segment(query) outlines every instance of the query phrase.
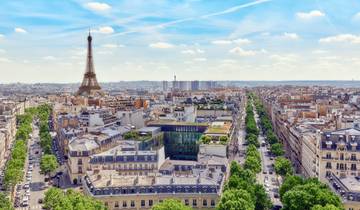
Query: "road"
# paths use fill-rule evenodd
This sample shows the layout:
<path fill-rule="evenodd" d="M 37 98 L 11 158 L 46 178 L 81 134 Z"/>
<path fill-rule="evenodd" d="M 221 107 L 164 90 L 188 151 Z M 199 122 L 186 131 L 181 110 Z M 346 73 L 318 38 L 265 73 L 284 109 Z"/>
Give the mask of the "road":
<path fill-rule="evenodd" d="M 38 203 L 39 199 L 44 199 L 44 192 L 46 191 L 44 179 L 44 175 L 40 174 L 40 161 L 42 153 L 42 150 L 40 146 L 39 130 L 38 127 L 33 125 L 33 130 L 31 139 L 28 142 L 28 158 L 25 164 L 25 178 L 23 182 L 17 187 L 17 194 L 19 198 L 17 204 L 21 204 L 15 209 L 20 210 L 36 210 L 42 208 L 41 204 Z M 28 200 L 28 202 L 25 201 Z"/>
<path fill-rule="evenodd" d="M 269 154 L 269 145 L 267 142 L 264 146 L 261 142 L 265 142 L 265 137 L 260 128 L 260 135 L 259 133 L 258 140 L 261 146 L 258 150 L 260 152 L 262 161 L 261 160 L 262 165 L 262 169 L 261 173 L 258 174 L 257 177 L 258 182 L 264 185 L 266 191 L 270 197 L 271 200 L 274 205 L 281 205 L 281 201 L 279 199 L 279 191 L 278 193 L 279 188 L 279 184 L 278 177 L 276 174 L 273 166 L 274 162 L 274 158 L 273 156 Z M 259 129 L 259 124 L 260 120 L 256 112 L 255 115 L 255 119 L 258 127 Z"/>

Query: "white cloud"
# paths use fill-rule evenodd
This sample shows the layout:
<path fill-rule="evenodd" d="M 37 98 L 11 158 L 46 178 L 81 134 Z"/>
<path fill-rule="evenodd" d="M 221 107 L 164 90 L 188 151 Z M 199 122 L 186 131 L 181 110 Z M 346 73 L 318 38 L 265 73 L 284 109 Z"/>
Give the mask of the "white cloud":
<path fill-rule="evenodd" d="M 354 20 L 360 20 L 360 12 L 356 13 L 353 17 Z"/>
<path fill-rule="evenodd" d="M 325 15 L 326 14 L 318 10 L 313 10 L 309 12 L 300 12 L 296 13 L 296 15 L 299 19 L 306 20 L 310 20 L 315 18 L 324 17 Z"/>
<path fill-rule="evenodd" d="M 0 62 L 8 63 L 12 61 L 11 60 L 7 58 L 1 57 L 0 58 Z"/>
<path fill-rule="evenodd" d="M 294 40 L 298 40 L 299 38 L 299 36 L 295 33 L 291 33 L 285 32 L 282 36 L 282 38 L 287 39 Z"/>
<path fill-rule="evenodd" d="M 197 53 L 193 50 L 184 50 L 180 52 L 183 54 L 188 54 L 193 55 Z"/>
<path fill-rule="evenodd" d="M 284 63 L 289 62 L 293 62 L 297 60 L 298 56 L 292 54 L 288 54 L 284 55 L 274 54 L 275 55 L 271 55 L 270 58 L 279 62 Z"/>
<path fill-rule="evenodd" d="M 196 49 L 196 52 L 200 54 L 204 53 L 205 51 L 200 49 Z"/>
<path fill-rule="evenodd" d="M 256 55 L 256 51 L 249 50 L 245 50 L 240 47 L 236 47 L 232 49 L 228 52 L 239 55 L 240 56 L 252 56 Z"/>
<path fill-rule="evenodd" d="M 57 59 L 53 56 L 44 56 L 43 59 L 48 61 L 52 61 Z"/>
<path fill-rule="evenodd" d="M 203 62 L 207 61 L 207 58 L 201 57 L 199 58 L 195 58 L 192 60 L 199 62 Z"/>
<path fill-rule="evenodd" d="M 85 7 L 93 11 L 99 12 L 103 12 L 108 10 L 111 9 L 111 6 L 105 3 L 95 2 L 90 2 L 85 4 Z"/>
<path fill-rule="evenodd" d="M 116 44 L 103 44 L 102 47 L 107 48 L 112 48 L 110 49 L 119 48 L 126 47 L 124 45 Z"/>
<path fill-rule="evenodd" d="M 233 64 L 237 63 L 237 61 L 232 59 L 223 59 L 221 62 L 225 64 Z"/>
<path fill-rule="evenodd" d="M 249 44 L 252 42 L 250 40 L 246 39 L 240 39 L 242 38 L 234 40 L 233 39 L 233 43 L 240 44 Z"/>
<path fill-rule="evenodd" d="M 25 30 L 25 29 L 17 27 L 18 28 L 14 28 L 14 32 L 19 33 L 23 33 L 24 34 L 28 32 Z"/>
<path fill-rule="evenodd" d="M 246 39 L 238 38 L 240 39 L 230 40 L 216 40 L 212 41 L 212 44 L 217 45 L 226 45 L 233 44 L 233 43 L 241 45 L 242 44 L 250 44 L 251 42 L 250 40 Z"/>
<path fill-rule="evenodd" d="M 196 50 L 189 49 L 185 49 L 187 50 L 182 50 L 181 53 L 184 54 L 193 55 L 198 54 L 202 54 L 206 51 L 199 49 L 194 49 Z"/>
<path fill-rule="evenodd" d="M 157 43 L 153 43 L 149 44 L 150 49 L 151 48 L 166 49 L 173 48 L 174 46 L 174 45 L 169 43 L 163 42 L 155 42 Z"/>
<path fill-rule="evenodd" d="M 110 34 L 114 33 L 114 29 L 112 27 L 108 26 L 102 26 L 104 27 L 99 27 L 98 29 L 93 32 L 97 33 L 106 34 Z"/>
<path fill-rule="evenodd" d="M 2 49 L 0 49 L 0 54 L 2 54 L 6 53 L 6 50 Z"/>
<path fill-rule="evenodd" d="M 5 35 L 1 34 L 0 35 L 0 39 L 5 37 Z"/>
<path fill-rule="evenodd" d="M 230 44 L 233 42 L 230 40 L 216 40 L 212 41 L 212 44 L 219 45 L 225 45 Z"/>
<path fill-rule="evenodd" d="M 313 50 L 312 53 L 315 54 L 324 54 L 328 52 L 329 51 L 319 49 L 317 50 Z"/>
<path fill-rule="evenodd" d="M 319 40 L 320 43 L 345 43 L 360 44 L 360 36 L 355 35 L 351 34 L 338 34 L 340 35 L 326 37 Z"/>

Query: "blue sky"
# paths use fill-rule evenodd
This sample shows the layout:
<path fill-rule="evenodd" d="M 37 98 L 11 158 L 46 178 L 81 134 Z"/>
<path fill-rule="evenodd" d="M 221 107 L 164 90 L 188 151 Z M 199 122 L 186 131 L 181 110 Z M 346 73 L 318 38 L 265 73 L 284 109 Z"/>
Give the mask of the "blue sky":
<path fill-rule="evenodd" d="M 80 82 L 85 68 L 86 37 L 90 27 L 93 35 L 95 67 L 100 82 L 127 80 L 171 80 L 175 73 L 180 80 L 333 80 L 360 80 L 360 1 L 356 0 L 171 0 L 116 0 L 100 1 L 66 0 L 62 1 L 36 0 L 29 1 L 11 0 L 0 0 L 0 83 L 19 82 Z"/>

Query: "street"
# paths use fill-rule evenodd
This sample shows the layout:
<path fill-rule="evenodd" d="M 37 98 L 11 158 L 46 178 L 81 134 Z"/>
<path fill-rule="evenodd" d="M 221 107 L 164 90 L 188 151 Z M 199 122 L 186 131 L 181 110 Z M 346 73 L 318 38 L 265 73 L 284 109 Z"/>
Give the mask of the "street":
<path fill-rule="evenodd" d="M 260 131 L 258 138 L 258 140 L 261 146 L 258 149 L 259 153 L 260 151 L 262 162 L 261 160 L 262 168 L 262 172 L 257 175 L 257 179 L 259 183 L 263 184 L 263 185 L 271 200 L 274 206 L 275 205 L 281 205 L 281 203 L 279 197 L 279 184 L 278 177 L 276 174 L 273 166 L 274 162 L 274 158 L 269 152 L 270 145 L 265 141 L 265 137 L 259 126 L 260 121 L 259 117 L 256 112 L 255 114 L 255 119 L 258 127 Z"/>
<path fill-rule="evenodd" d="M 33 125 L 33 130 L 32 135 L 28 143 L 28 158 L 25 163 L 25 177 L 23 182 L 19 184 L 16 188 L 15 205 L 16 209 L 20 210 L 24 209 L 28 210 L 32 210 L 41 209 L 43 205 L 39 204 L 39 199 L 43 199 L 45 190 L 47 186 L 44 181 L 44 175 L 40 173 L 40 161 L 42 153 L 40 144 L 39 131 L 38 127 Z"/>

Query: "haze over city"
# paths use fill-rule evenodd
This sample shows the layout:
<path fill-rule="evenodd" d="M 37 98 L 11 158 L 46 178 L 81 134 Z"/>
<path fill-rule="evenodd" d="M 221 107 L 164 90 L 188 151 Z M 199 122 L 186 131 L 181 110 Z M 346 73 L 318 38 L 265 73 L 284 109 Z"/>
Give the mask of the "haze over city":
<path fill-rule="evenodd" d="M 94 0 L 46 0 L 13 0 L 0 2 L 0 210 L 291 210 L 360 210 L 360 0 L 318 0 Z"/>
<path fill-rule="evenodd" d="M 360 80 L 359 46 L 360 2 L 356 0 L 343 1 L 307 0 L 303 1 L 275 0 L 208 1 L 200 0 L 167 1 L 159 0 L 143 1 L 139 0 L 111 1 L 101 1 L 97 2 L 77 0 L 71 1 L 49 1 L 41 0 L 26 4 L 22 1 L 2 1 L 0 9 L 0 83 L 23 82 L 27 83 L 44 82 L 54 82 L 59 83 L 78 82 L 84 70 L 86 47 L 85 37 L 90 29 L 94 39 L 94 58 L 100 81 L 107 82 L 125 80 L 171 80 L 174 74 L 184 80 Z"/>

